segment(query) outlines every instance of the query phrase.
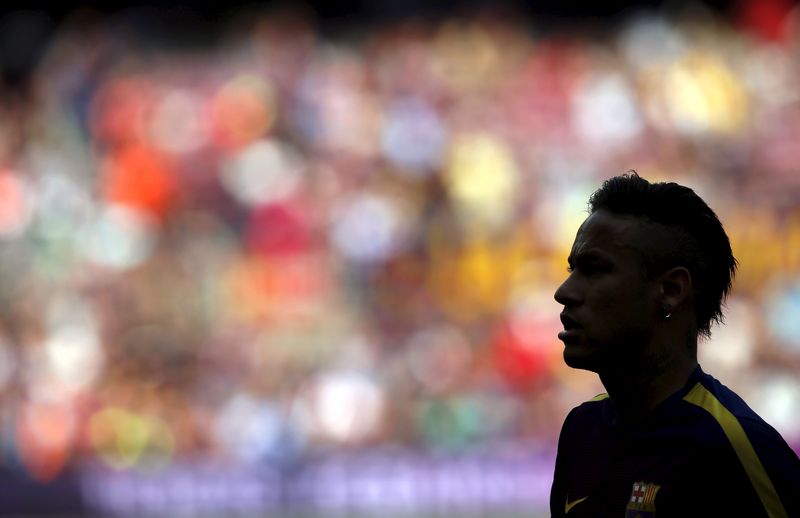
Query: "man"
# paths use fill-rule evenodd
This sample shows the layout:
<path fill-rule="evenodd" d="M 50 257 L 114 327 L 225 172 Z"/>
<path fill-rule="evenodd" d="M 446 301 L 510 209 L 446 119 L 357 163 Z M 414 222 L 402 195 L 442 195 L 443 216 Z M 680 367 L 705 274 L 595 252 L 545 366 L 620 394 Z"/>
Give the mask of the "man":
<path fill-rule="evenodd" d="M 590 198 L 590 214 L 578 230 L 568 261 L 570 274 L 554 295 L 564 307 L 561 318 L 564 328 L 559 334 L 567 366 L 597 372 L 607 392 L 573 409 L 566 418 L 560 437 L 550 503 L 552 516 L 631 517 L 688 517 L 693 516 L 800 517 L 800 461 L 780 435 L 729 389 L 699 368 L 696 354 L 698 337 L 709 337 L 712 324 L 722 320 L 722 305 L 730 290 L 737 265 L 727 235 L 713 211 L 690 189 L 674 183 L 650 183 L 633 172 L 607 180 Z"/>

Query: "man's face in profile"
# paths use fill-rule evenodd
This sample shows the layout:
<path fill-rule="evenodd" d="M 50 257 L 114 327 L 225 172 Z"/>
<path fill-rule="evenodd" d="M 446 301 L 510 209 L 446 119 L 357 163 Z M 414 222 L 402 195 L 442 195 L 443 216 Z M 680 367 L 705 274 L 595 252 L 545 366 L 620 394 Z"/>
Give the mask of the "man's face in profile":
<path fill-rule="evenodd" d="M 599 372 L 607 366 L 618 365 L 642 350 L 650 339 L 658 310 L 656 284 L 647 278 L 642 262 L 642 254 L 637 246 L 646 224 L 638 218 L 599 210 L 588 217 L 578 230 L 569 258 L 569 276 L 555 292 L 555 299 L 564 306 L 561 316 L 564 329 L 558 336 L 565 343 L 564 358 L 568 366 Z"/>

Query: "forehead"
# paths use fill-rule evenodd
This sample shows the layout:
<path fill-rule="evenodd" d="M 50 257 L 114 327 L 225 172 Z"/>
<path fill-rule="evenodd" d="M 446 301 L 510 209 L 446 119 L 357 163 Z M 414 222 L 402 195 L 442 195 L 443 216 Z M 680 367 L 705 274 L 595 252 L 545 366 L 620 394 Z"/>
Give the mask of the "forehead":
<path fill-rule="evenodd" d="M 590 252 L 597 252 L 614 255 L 620 254 L 641 253 L 641 232 L 645 224 L 641 219 L 634 216 L 615 214 L 602 209 L 591 214 L 583 223 L 578 230 L 571 252 L 571 257 Z"/>

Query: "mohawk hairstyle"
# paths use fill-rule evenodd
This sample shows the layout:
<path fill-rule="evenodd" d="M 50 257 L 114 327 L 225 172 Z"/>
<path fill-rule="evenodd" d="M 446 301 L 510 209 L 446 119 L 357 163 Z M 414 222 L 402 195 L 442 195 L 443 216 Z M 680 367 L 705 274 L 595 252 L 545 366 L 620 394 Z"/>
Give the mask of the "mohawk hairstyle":
<path fill-rule="evenodd" d="M 625 174 L 608 179 L 589 198 L 589 213 L 604 210 L 618 214 L 640 217 L 662 228 L 663 232 L 650 233 L 642 238 L 645 245 L 643 251 L 645 271 L 651 275 L 678 266 L 683 266 L 690 272 L 693 284 L 695 313 L 699 335 L 710 337 L 712 324 L 724 322 L 723 309 L 724 303 L 731 290 L 738 263 L 733 254 L 729 240 L 716 214 L 692 189 L 672 182 L 651 183 L 632 170 Z"/>

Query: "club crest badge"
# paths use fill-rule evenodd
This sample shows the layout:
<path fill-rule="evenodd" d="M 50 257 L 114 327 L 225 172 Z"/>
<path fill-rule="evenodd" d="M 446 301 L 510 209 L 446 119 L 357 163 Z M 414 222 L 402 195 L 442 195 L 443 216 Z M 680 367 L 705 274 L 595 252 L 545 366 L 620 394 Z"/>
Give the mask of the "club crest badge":
<path fill-rule="evenodd" d="M 661 486 L 651 483 L 639 482 L 635 482 L 632 488 L 632 492 L 629 501 L 627 505 L 626 518 L 655 518 L 655 498 Z"/>

